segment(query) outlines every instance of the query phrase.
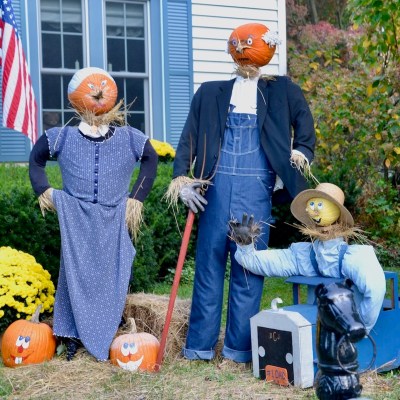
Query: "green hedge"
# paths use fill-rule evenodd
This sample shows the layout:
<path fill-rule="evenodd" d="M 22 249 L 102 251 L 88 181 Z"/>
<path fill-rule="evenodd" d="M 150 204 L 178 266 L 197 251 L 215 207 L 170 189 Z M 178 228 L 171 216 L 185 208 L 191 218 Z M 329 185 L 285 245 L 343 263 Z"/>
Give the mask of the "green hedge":
<path fill-rule="evenodd" d="M 0 168 L 0 230 L 0 246 L 10 246 L 33 255 L 40 264 L 51 273 L 53 283 L 57 283 L 60 259 L 60 236 L 57 218 L 56 214 L 49 213 L 43 218 L 40 211 L 37 199 L 30 185 L 27 166 L 7 165 L 2 164 Z M 134 244 L 137 252 L 133 267 L 131 290 L 136 291 L 146 290 L 167 274 L 169 269 L 175 269 L 181 242 L 181 233 L 184 228 L 187 210 L 181 204 L 175 213 L 163 199 L 164 195 L 172 176 L 172 168 L 170 164 L 159 163 L 158 174 L 152 190 L 144 204 L 144 221 L 138 241 Z M 58 189 L 62 187 L 60 172 L 56 163 L 46 166 L 46 171 L 52 186 Z M 192 258 L 194 252 L 192 239 L 188 249 L 188 258 Z M 132 179 L 132 185 L 137 175 L 137 170 Z"/>
<path fill-rule="evenodd" d="M 0 234 L 0 246 L 10 246 L 33 255 L 40 264 L 51 273 L 53 282 L 57 285 L 60 257 L 60 234 L 56 214 L 49 213 L 43 218 L 36 198 L 30 185 L 27 166 L 7 165 L 0 165 Z M 170 163 L 159 163 L 156 181 L 144 205 L 144 223 L 139 237 L 135 245 L 137 252 L 133 267 L 132 279 L 130 288 L 132 292 L 145 291 L 152 288 L 155 283 L 161 281 L 171 281 L 176 266 L 186 219 L 187 210 L 181 203 L 176 211 L 169 208 L 163 197 L 172 178 L 172 167 Z M 291 224 L 296 222 L 290 213 L 289 204 L 273 208 L 273 214 L 276 220 L 275 228 L 271 228 L 270 247 L 286 248 L 290 243 L 304 239 Z M 387 244 L 387 246 L 377 246 L 377 255 L 384 269 L 400 269 L 399 247 Z M 53 187 L 62 188 L 59 166 L 54 163 L 46 168 L 50 183 Z M 193 270 L 193 263 L 195 242 L 196 220 L 187 253 L 187 264 L 184 268 Z M 132 185 L 137 175 L 137 170 L 132 179 Z"/>

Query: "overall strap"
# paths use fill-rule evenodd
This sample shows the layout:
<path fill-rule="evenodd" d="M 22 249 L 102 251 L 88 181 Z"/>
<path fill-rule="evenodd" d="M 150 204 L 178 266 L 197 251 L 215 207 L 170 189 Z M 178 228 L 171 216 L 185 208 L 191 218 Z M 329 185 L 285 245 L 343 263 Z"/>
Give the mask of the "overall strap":
<path fill-rule="evenodd" d="M 347 243 L 345 243 L 340 247 L 339 254 L 339 261 L 338 259 L 339 265 L 339 272 L 342 277 L 342 264 L 344 256 L 348 248 L 348 247 Z M 317 275 L 321 275 L 319 270 L 315 252 L 313 246 L 311 246 L 311 250 L 310 255 L 311 263 Z"/>
<path fill-rule="evenodd" d="M 348 244 L 346 243 L 345 243 L 340 247 L 339 256 L 339 272 L 342 277 L 342 264 L 344 256 L 348 248 Z"/>
<path fill-rule="evenodd" d="M 320 275 L 320 272 L 318 267 L 318 263 L 317 263 L 315 251 L 312 245 L 311 246 L 311 250 L 310 255 L 311 263 L 317 275 Z"/>

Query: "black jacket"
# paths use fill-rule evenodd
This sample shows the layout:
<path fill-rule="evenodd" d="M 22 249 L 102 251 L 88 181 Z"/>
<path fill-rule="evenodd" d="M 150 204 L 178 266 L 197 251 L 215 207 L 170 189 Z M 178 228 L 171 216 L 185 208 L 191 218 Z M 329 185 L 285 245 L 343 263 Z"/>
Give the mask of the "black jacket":
<path fill-rule="evenodd" d="M 297 170 L 290 165 L 290 159 L 293 139 L 293 148 L 302 152 L 311 163 L 314 156 L 315 138 L 314 122 L 309 107 L 299 86 L 295 84 L 287 77 L 276 77 L 272 80 L 266 80 L 260 79 L 258 83 L 257 106 L 258 124 L 261 136 L 261 144 L 274 170 L 284 183 L 287 190 L 292 198 L 308 187 L 306 180 Z M 214 81 L 203 83 L 193 97 L 190 109 L 177 149 L 174 164 L 173 178 L 187 174 L 192 163 L 196 160 L 194 167 L 194 178 L 209 178 L 217 162 L 225 128 L 232 90 L 235 79 L 228 81 Z"/>

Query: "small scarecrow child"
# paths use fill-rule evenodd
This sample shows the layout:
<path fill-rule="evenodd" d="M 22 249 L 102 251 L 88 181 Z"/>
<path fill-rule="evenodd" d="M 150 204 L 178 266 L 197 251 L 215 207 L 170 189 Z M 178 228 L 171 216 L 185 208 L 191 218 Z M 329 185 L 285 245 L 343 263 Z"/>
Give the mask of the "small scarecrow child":
<path fill-rule="evenodd" d="M 179 198 L 194 212 L 203 211 L 199 218 L 196 251 L 196 267 L 189 327 L 183 356 L 188 359 L 209 360 L 215 358 L 215 349 L 220 331 L 226 266 L 228 254 L 231 260 L 227 322 L 222 357 L 241 363 L 251 362 L 251 340 L 249 318 L 258 312 L 263 288 L 263 277 L 252 274 L 245 274 L 234 258 L 235 244 L 228 239 L 229 220 L 233 217 L 239 218 L 248 209 L 253 210 L 258 220 L 268 222 L 271 217 L 271 200 L 276 182 L 276 176 L 280 176 L 290 200 L 308 185 L 302 173 L 313 159 L 315 138 L 313 118 L 300 87 L 284 76 L 268 77 L 262 75 L 260 68 L 270 62 L 279 41 L 276 34 L 272 32 L 264 24 L 250 23 L 238 27 L 232 32 L 228 41 L 228 50 L 236 65 L 236 77 L 228 81 L 204 82 L 194 96 L 175 156 L 172 181 L 166 195 L 174 205 Z M 265 223 L 262 232 L 262 243 L 268 244 L 269 228 Z M 193 174 L 188 176 L 190 169 Z"/>
<path fill-rule="evenodd" d="M 294 243 L 287 249 L 265 250 L 256 250 L 254 243 L 259 234 L 258 224 L 254 222 L 254 217 L 243 216 L 242 222 L 230 221 L 231 237 L 237 244 L 237 249 L 235 257 L 239 264 L 255 274 L 270 277 L 288 277 L 294 275 L 331 277 L 349 279 L 355 284 L 355 300 L 359 307 L 359 311 L 368 332 L 373 328 L 379 315 L 386 291 L 386 283 L 383 270 L 371 245 L 359 244 L 348 245 L 348 240 L 352 238 L 361 240 L 365 239 L 358 229 L 354 227 L 354 222 L 350 213 L 344 206 L 345 193 L 337 186 L 330 183 L 320 183 L 316 188 L 303 191 L 297 195 L 291 204 L 291 211 L 295 218 L 301 222 L 300 231 L 311 238 L 311 242 L 302 242 Z"/>
<path fill-rule="evenodd" d="M 122 99 L 116 106 L 117 88 L 114 79 L 103 69 L 90 67 L 76 71 L 68 86 L 68 97 L 79 118 L 79 126 L 56 127 L 45 131 L 32 149 L 29 164 L 30 178 L 33 189 L 38 196 L 42 211 L 55 210 L 58 216 L 61 238 L 61 262 L 54 309 L 54 334 L 66 341 L 68 361 L 73 357 L 81 343 L 97 360 L 108 360 L 110 346 L 121 320 L 132 269 L 132 264 L 136 253 L 129 232 L 136 238 L 142 221 L 143 203 L 151 189 L 156 175 L 158 157 L 149 140 L 141 131 L 129 126 L 121 126 L 125 119 L 125 112 L 121 109 Z M 46 162 L 51 159 L 57 159 L 62 174 L 63 190 L 51 189 L 45 170 Z M 135 165 L 140 160 L 140 173 L 129 194 L 129 186 Z"/>

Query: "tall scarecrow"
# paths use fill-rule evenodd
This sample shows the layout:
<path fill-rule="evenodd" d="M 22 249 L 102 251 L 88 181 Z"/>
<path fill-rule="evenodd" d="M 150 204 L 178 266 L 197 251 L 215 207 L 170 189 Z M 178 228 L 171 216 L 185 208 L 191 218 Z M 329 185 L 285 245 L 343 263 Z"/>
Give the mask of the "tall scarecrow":
<path fill-rule="evenodd" d="M 284 185 L 285 190 L 292 198 L 308 186 L 302 174 L 302 168 L 312 162 L 315 140 L 313 118 L 300 88 L 287 77 L 280 76 L 272 77 L 262 76 L 260 68 L 271 61 L 279 40 L 264 24 L 251 23 L 235 28 L 228 41 L 228 50 L 236 65 L 235 78 L 228 81 L 204 82 L 195 93 L 178 146 L 174 162 L 173 177 L 167 195 L 173 204 L 179 197 L 193 212 L 202 211 L 198 224 L 195 276 L 191 312 L 186 344 L 183 350 L 183 356 L 189 359 L 209 360 L 213 358 L 220 331 L 227 258 L 230 253 L 231 261 L 228 305 L 225 336 L 222 357 L 238 362 L 251 361 L 250 317 L 258 312 L 263 285 L 263 277 L 250 273 L 246 273 L 233 257 L 236 247 L 235 243 L 228 239 L 229 220 L 240 216 L 249 209 L 253 211 L 257 220 L 267 222 L 263 226 L 260 242 L 265 249 L 268 242 L 269 230 L 267 224 L 271 217 L 271 199 L 278 175 Z"/>

